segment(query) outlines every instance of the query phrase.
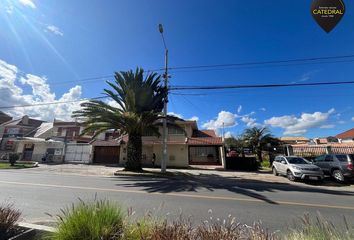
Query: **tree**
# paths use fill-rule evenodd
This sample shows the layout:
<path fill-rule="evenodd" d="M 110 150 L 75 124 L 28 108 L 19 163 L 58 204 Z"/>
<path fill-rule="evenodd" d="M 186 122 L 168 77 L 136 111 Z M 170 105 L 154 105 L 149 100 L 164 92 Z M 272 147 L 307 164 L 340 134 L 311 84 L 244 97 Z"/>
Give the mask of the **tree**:
<path fill-rule="evenodd" d="M 266 149 L 267 145 L 267 143 L 271 143 L 274 139 L 270 132 L 268 128 L 264 127 L 261 128 L 255 127 L 251 128 L 249 128 L 244 131 L 243 138 L 248 144 L 256 153 L 258 160 L 262 162 L 263 158 L 262 157 L 262 150 Z"/>
<path fill-rule="evenodd" d="M 233 136 L 229 138 L 226 138 L 225 140 L 225 144 L 227 148 L 236 150 L 238 152 L 242 154 L 244 154 L 243 148 L 247 146 L 247 145 L 242 137 L 242 136 L 233 137 Z"/>
<path fill-rule="evenodd" d="M 112 89 L 104 89 L 104 94 L 111 98 L 119 107 L 111 106 L 105 102 L 97 100 L 92 100 L 81 104 L 81 110 L 73 112 L 73 117 L 83 117 L 85 127 L 82 134 L 90 133 L 94 132 L 94 136 L 111 129 L 119 130 L 121 134 L 129 134 L 129 139 L 127 145 L 127 157 L 126 170 L 139 171 L 143 168 L 141 167 L 142 147 L 142 137 L 144 133 L 149 132 L 159 137 L 158 125 L 156 124 L 161 117 L 161 113 L 163 109 L 163 102 L 168 90 L 161 85 L 160 76 L 155 73 L 150 73 L 144 79 L 144 70 L 138 67 L 134 73 L 132 70 L 125 72 L 115 72 L 115 82 L 107 82 Z"/>

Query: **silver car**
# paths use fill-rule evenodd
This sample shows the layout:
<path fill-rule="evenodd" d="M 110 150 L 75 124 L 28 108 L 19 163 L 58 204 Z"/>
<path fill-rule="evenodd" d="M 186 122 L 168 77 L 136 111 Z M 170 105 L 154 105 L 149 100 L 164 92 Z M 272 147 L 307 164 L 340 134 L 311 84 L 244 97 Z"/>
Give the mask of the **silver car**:
<path fill-rule="evenodd" d="M 308 161 L 303 158 L 295 156 L 277 156 L 274 160 L 272 167 L 273 174 L 277 176 L 278 175 L 282 175 L 286 176 L 290 181 L 294 181 L 298 179 L 315 180 L 323 180 L 324 174 L 322 170 L 317 166 L 312 164 Z"/>

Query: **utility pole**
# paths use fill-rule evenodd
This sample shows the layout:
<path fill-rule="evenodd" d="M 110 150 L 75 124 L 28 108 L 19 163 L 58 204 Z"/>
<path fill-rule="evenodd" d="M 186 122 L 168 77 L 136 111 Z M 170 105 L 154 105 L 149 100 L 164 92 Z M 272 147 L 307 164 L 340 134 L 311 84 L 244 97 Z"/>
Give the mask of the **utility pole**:
<path fill-rule="evenodd" d="M 164 101 L 163 120 L 163 146 L 161 164 L 161 172 L 164 173 L 166 172 L 167 158 L 167 113 L 168 93 L 168 49 L 167 49 L 163 33 L 163 28 L 162 24 L 159 24 L 159 31 L 162 37 L 163 42 L 165 50 L 165 73 L 163 74 L 164 80 L 164 85 L 166 89 L 166 96 L 164 97 Z"/>

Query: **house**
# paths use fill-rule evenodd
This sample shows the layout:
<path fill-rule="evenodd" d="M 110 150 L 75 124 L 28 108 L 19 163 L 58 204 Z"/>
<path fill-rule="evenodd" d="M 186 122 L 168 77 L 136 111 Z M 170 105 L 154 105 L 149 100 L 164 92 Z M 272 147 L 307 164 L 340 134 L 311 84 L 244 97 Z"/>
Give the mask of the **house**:
<path fill-rule="evenodd" d="M 79 122 L 73 121 L 66 121 L 54 120 L 53 125 L 51 132 L 51 139 L 65 142 L 76 143 L 88 143 L 92 141 L 93 134 L 89 135 L 85 135 L 81 136 L 80 134 L 81 134 L 84 128 L 83 124 Z M 105 134 L 101 134 L 96 138 L 104 140 L 105 138 Z"/>
<path fill-rule="evenodd" d="M 210 165 L 225 166 L 225 156 L 223 139 L 221 137 L 217 137 L 213 130 L 198 130 L 197 123 L 196 121 L 187 121 L 180 119 L 175 121 L 175 123 L 178 127 L 172 125 L 168 125 L 168 133 L 167 142 L 168 150 L 167 167 L 187 167 L 191 165 Z M 93 145 L 93 163 L 112 163 L 124 165 L 127 160 L 127 144 L 129 137 L 126 135 L 114 140 L 103 141 L 101 140 L 95 140 L 90 143 Z M 154 153 L 156 156 L 156 165 L 161 165 L 163 141 L 162 136 L 157 137 L 150 134 L 147 134 L 142 137 L 142 162 L 143 166 L 151 166 Z M 159 131 L 162 135 L 162 126 L 159 126 Z"/>
<path fill-rule="evenodd" d="M 339 139 L 340 142 L 345 143 L 349 143 L 354 142 L 354 128 L 351 129 L 346 131 L 335 136 L 335 137 Z"/>
<path fill-rule="evenodd" d="M 13 140 L 14 144 L 14 151 L 21 154 L 20 160 L 27 161 L 47 162 L 62 163 L 64 159 L 64 149 L 65 147 L 63 142 L 59 141 L 40 139 L 42 138 L 22 137 Z"/>
<path fill-rule="evenodd" d="M 12 120 L 12 117 L 8 115 L 1 111 L 0 112 L 0 124 L 2 124 L 11 120 Z"/>
<path fill-rule="evenodd" d="M 309 139 L 305 137 L 290 137 L 284 136 L 286 137 L 281 137 L 280 140 L 283 144 L 287 144 L 291 145 L 296 144 L 305 144 L 310 142 L 310 139 Z"/>
<path fill-rule="evenodd" d="M 30 118 L 26 115 L 21 118 L 8 121 L 0 125 L 0 138 L 2 138 L 2 140 L 0 144 L 0 150 L 12 150 L 13 142 L 14 139 L 21 137 L 34 137 L 35 134 L 37 130 L 44 121 L 39 120 Z"/>

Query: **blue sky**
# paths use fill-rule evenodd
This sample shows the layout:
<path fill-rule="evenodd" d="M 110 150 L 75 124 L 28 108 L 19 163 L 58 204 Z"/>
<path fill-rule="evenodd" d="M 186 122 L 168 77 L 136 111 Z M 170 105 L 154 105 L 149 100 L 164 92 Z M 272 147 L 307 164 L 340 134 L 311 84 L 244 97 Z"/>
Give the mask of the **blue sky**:
<path fill-rule="evenodd" d="M 298 0 L 292 1 L 275 0 L 271 2 L 262 0 L 246 1 L 231 0 L 227 1 L 162 1 L 64 0 L 1 0 L 0 5 L 0 106 L 22 105 L 56 101 L 69 101 L 84 98 L 100 96 L 108 78 L 82 83 L 78 79 L 110 75 L 115 71 L 126 70 L 140 66 L 146 69 L 160 69 L 164 63 L 164 49 L 157 27 L 160 22 L 164 25 L 166 42 L 169 49 L 170 67 L 183 66 L 249 62 L 346 55 L 354 54 L 354 2 L 346 0 L 346 14 L 336 28 L 328 35 L 317 25 L 310 14 L 311 1 Z M 248 126 L 267 125 L 276 136 L 289 135 L 302 135 L 310 137 L 335 135 L 354 126 L 354 89 L 352 85 L 294 88 L 221 90 L 209 91 L 187 91 L 182 93 L 202 95 L 170 95 L 169 111 L 184 117 L 197 119 L 200 127 L 216 129 L 220 133 L 223 122 L 228 134 L 238 135 Z M 327 64 L 286 65 L 275 67 L 254 67 L 208 71 L 173 71 L 170 85 L 199 85 L 252 84 L 333 81 L 353 81 L 353 61 Z M 18 116 L 25 114 L 48 120 L 55 118 L 68 119 L 71 111 L 78 108 L 76 103 L 27 108 L 6 109 L 8 113 Z"/>

